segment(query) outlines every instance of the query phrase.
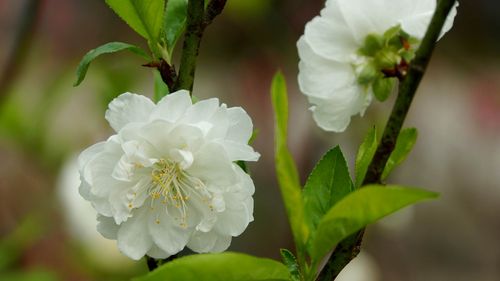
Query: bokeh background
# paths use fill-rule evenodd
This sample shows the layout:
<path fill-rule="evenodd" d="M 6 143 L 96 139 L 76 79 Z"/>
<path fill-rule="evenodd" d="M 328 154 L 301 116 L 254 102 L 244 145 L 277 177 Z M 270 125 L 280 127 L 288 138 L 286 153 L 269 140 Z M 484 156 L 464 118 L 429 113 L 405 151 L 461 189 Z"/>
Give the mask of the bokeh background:
<path fill-rule="evenodd" d="M 128 53 L 103 56 L 91 65 L 86 80 L 77 88 L 72 87 L 78 62 L 88 50 L 110 41 L 122 41 L 144 46 L 144 41 L 132 31 L 100 0 L 0 0 L 0 280 L 125 280 L 147 271 L 144 261 L 132 262 L 118 253 L 113 242 L 100 238 L 95 230 L 94 215 L 88 204 L 81 201 L 77 193 L 78 178 L 74 161 L 79 151 L 113 133 L 103 118 L 107 103 L 116 96 L 127 91 L 153 96 L 153 78 L 151 70 L 140 66 L 144 62 Z M 363 255 L 351 265 L 342 280 L 349 281 L 429 281 L 455 280 L 500 281 L 500 1 L 495 0 L 461 1 L 454 28 L 440 41 L 427 74 L 419 90 L 406 125 L 419 128 L 418 144 L 405 163 L 388 180 L 441 192 L 440 200 L 421 204 L 392 216 L 369 228 L 363 246 Z M 298 57 L 295 44 L 307 21 L 319 13 L 324 0 L 229 0 L 225 12 L 206 30 L 199 59 L 194 94 L 200 98 L 218 97 L 230 106 L 243 106 L 250 114 L 259 133 L 253 147 L 263 155 L 259 162 L 250 166 L 256 186 L 255 204 L 255 220 L 243 235 L 234 239 L 230 250 L 279 259 L 279 249 L 293 247 L 273 169 L 273 121 L 269 93 L 270 81 L 275 71 L 280 68 L 287 77 L 291 104 L 290 145 L 304 180 L 316 161 L 332 146 L 340 144 L 352 169 L 356 150 L 367 130 L 375 124 L 382 128 L 393 101 L 371 105 L 364 118 L 355 117 L 347 131 L 341 134 L 325 133 L 313 124 L 306 99 L 298 90 L 296 81 Z"/>

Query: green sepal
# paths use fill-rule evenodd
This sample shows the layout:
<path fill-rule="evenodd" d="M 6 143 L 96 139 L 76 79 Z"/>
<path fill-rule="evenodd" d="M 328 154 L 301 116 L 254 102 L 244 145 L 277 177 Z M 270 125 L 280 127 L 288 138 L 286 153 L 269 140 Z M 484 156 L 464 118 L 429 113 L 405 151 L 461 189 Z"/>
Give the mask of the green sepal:
<path fill-rule="evenodd" d="M 378 67 L 372 62 L 371 62 L 367 64 L 366 64 L 362 70 L 358 77 L 358 83 L 366 86 L 370 84 L 376 79 L 382 75 L 379 71 Z"/>
<path fill-rule="evenodd" d="M 363 45 L 363 46 L 359 51 L 362 55 L 371 57 L 376 55 L 379 50 L 384 46 L 384 39 L 382 36 L 375 34 L 369 34 L 365 39 Z"/>
<path fill-rule="evenodd" d="M 385 78 L 381 77 L 381 78 L 376 79 L 372 85 L 373 92 L 377 100 L 381 101 L 381 102 L 385 101 L 389 97 L 397 82 L 397 79 L 392 77 L 393 78 Z"/>

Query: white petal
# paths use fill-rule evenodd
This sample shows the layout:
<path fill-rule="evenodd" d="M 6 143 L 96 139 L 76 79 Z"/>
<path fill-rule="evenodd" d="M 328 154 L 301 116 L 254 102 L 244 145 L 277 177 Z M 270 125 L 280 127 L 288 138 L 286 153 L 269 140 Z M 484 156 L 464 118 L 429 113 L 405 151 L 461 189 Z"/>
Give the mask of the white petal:
<path fill-rule="evenodd" d="M 157 246 L 168 254 L 171 255 L 175 254 L 179 252 L 185 247 L 187 243 L 192 230 L 182 228 L 173 220 L 171 216 L 167 215 L 164 210 L 159 210 L 156 212 L 152 212 L 147 220 L 147 226 L 154 242 Z"/>
<path fill-rule="evenodd" d="M 387 1 L 345 0 L 337 0 L 338 6 L 352 33 L 359 44 L 362 44 L 367 35 L 373 33 L 378 34 L 382 34 L 390 28 L 397 25 L 401 16 L 400 12 L 396 8 L 398 7 Z M 410 1 L 402 0 L 405 3 L 410 4 Z"/>
<path fill-rule="evenodd" d="M 155 108 L 151 114 L 151 120 L 162 119 L 170 121 L 175 122 L 184 115 L 187 109 L 192 105 L 192 101 L 188 91 L 184 90 L 180 90 L 166 96 L 160 100 Z"/>
<path fill-rule="evenodd" d="M 199 127 L 185 124 L 178 124 L 177 126 L 168 121 L 160 120 L 156 120 L 141 128 L 140 134 L 143 139 L 148 141 L 156 151 L 158 158 L 169 155 L 170 151 L 175 148 L 187 150 L 196 150 L 201 145 L 204 140 L 203 137 L 203 133 Z"/>
<path fill-rule="evenodd" d="M 190 167 L 192 164 L 194 160 L 193 155 L 190 151 L 178 149 L 172 149 L 170 152 L 171 159 L 176 162 L 179 163 L 180 167 L 184 170 Z"/>
<path fill-rule="evenodd" d="M 108 109 L 105 114 L 105 118 L 109 123 L 112 128 L 117 132 L 122 128 L 129 123 L 138 122 L 145 122 L 148 120 L 149 116 L 154 108 L 154 104 L 151 100 L 144 96 L 130 93 L 124 93 L 113 100 L 109 105 Z"/>
<path fill-rule="evenodd" d="M 192 251 L 199 253 L 205 253 L 210 252 L 210 251 L 214 246 L 217 240 L 217 235 L 214 231 L 208 232 L 194 231 L 187 245 Z"/>
<path fill-rule="evenodd" d="M 433 0 L 427 0 L 426 3 L 422 3 L 415 8 L 416 12 L 401 20 L 401 25 L 404 31 L 417 38 L 421 39 L 424 37 L 433 15 L 436 7 L 436 2 Z M 456 3 L 450 12 L 440 35 L 440 39 L 447 32 L 450 30 L 453 25 L 454 19 L 457 13 L 458 1 Z M 420 3 L 422 1 L 416 1 L 416 3 Z"/>
<path fill-rule="evenodd" d="M 213 247 L 210 251 L 212 253 L 219 253 L 224 251 L 228 249 L 231 243 L 232 238 L 231 236 L 227 236 L 219 235 Z"/>
<path fill-rule="evenodd" d="M 165 259 L 172 255 L 167 253 L 158 247 L 159 246 L 153 245 L 151 249 L 147 252 L 147 255 L 153 258 L 158 259 Z"/>
<path fill-rule="evenodd" d="M 225 140 L 218 140 L 217 143 L 221 144 L 224 148 L 231 162 L 232 161 L 256 161 L 260 158 L 260 154 L 254 151 L 252 147 L 248 145 L 237 142 Z"/>
<path fill-rule="evenodd" d="M 191 124 L 200 122 L 205 121 L 211 118 L 214 113 L 218 110 L 219 106 L 219 99 L 215 98 L 208 99 L 199 101 L 189 108 L 188 109 L 182 121 L 187 123 L 191 123 Z"/>
<path fill-rule="evenodd" d="M 371 95 L 365 90 L 357 86 L 346 88 L 336 92 L 335 95 L 327 99 L 322 99 L 313 97 L 309 97 L 309 101 L 314 105 L 311 109 L 313 112 L 313 117 L 317 124 L 323 129 L 328 131 L 341 132 L 346 129 L 350 121 L 351 116 L 354 115 L 363 113 L 368 104 L 371 99 Z"/>
<path fill-rule="evenodd" d="M 221 234 L 233 236 L 238 236 L 245 230 L 250 222 L 253 221 L 253 198 L 251 197 L 254 191 L 254 184 L 250 177 L 239 168 L 236 171 L 241 181 L 230 191 L 224 193 L 225 211 L 218 214 L 218 219 L 214 229 Z"/>
<path fill-rule="evenodd" d="M 135 168 L 135 164 L 130 161 L 128 156 L 127 155 L 123 155 L 115 166 L 111 175 L 114 179 L 124 181 L 128 181 L 128 182 L 132 181 Z"/>
<path fill-rule="evenodd" d="M 254 218 L 251 214 L 252 210 L 248 209 L 248 205 L 253 207 L 253 200 L 250 196 L 246 201 L 240 203 L 238 208 L 234 208 L 230 209 L 229 207 L 223 212 L 218 215 L 218 219 L 214 229 L 223 234 L 233 236 L 239 236 L 246 229 L 248 225 L 251 221 L 249 218 Z M 229 202 L 232 199 L 230 195 L 225 195 L 225 200 Z"/>
<path fill-rule="evenodd" d="M 98 215 L 97 218 L 98 223 L 97 226 L 97 230 L 104 238 L 109 239 L 116 240 L 119 229 L 120 226 L 116 224 L 113 218 L 100 215 Z"/>
<path fill-rule="evenodd" d="M 332 7 L 327 7 L 321 11 L 321 16 L 316 17 L 305 25 L 304 39 L 311 47 L 314 52 L 323 57 L 343 62 L 348 61 L 353 53 L 355 53 L 359 47 L 359 45 L 346 23 L 344 16 L 340 13 L 340 9 L 337 7 L 337 3 L 333 3 Z"/>
<path fill-rule="evenodd" d="M 81 169 L 93 158 L 100 153 L 105 149 L 106 142 L 99 142 L 89 147 L 83 151 L 81 153 L 78 157 L 78 163 L 79 169 Z"/>
<path fill-rule="evenodd" d="M 249 140 L 253 133 L 253 127 L 252 120 L 244 109 L 240 107 L 233 107 L 228 109 L 227 108 L 228 117 L 230 124 L 227 132 L 226 139 L 246 144 Z"/>
<path fill-rule="evenodd" d="M 208 120 L 209 126 L 206 131 L 206 139 L 222 139 L 226 137 L 229 127 L 231 120 L 229 119 L 229 115 L 227 107 L 225 104 L 222 104 Z"/>
<path fill-rule="evenodd" d="M 230 245 L 231 241 L 231 236 L 217 234 L 217 233 L 213 231 L 208 233 L 200 232 L 194 232 L 188 244 L 188 247 L 195 252 L 200 253 L 205 253 L 209 252 L 213 253 L 217 253 L 225 251 Z"/>
<path fill-rule="evenodd" d="M 223 186 L 234 184 L 237 180 L 232 165 L 233 164 L 222 145 L 215 143 L 208 143 L 199 149 L 194 156 L 194 161 L 192 166 L 188 169 L 186 171 L 193 176 L 197 177 L 208 185 Z"/>
<path fill-rule="evenodd" d="M 321 57 L 312 51 L 310 46 L 302 37 L 297 43 L 300 57 L 298 81 L 301 91 L 305 94 L 318 97 L 327 97 L 330 95 L 336 90 L 356 83 L 356 76 L 352 65 L 348 63 L 343 63 L 324 58 Z"/>
<path fill-rule="evenodd" d="M 139 260 L 141 258 L 149 251 L 152 246 L 153 242 L 147 230 L 148 224 L 147 212 L 147 208 L 141 208 L 134 212 L 134 216 L 120 226 L 118 233 L 117 240 L 120 251 L 129 257 L 135 260 Z"/>

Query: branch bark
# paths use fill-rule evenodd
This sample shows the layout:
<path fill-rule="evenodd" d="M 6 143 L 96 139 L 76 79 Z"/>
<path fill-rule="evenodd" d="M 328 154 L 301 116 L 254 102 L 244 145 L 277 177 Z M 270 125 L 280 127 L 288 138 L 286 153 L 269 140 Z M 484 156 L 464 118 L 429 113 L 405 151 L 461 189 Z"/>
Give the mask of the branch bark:
<path fill-rule="evenodd" d="M 448 15 L 455 4 L 456 0 L 440 0 L 427 31 L 423 39 L 414 59 L 410 64 L 408 74 L 401 84 L 399 89 L 397 98 L 386 126 L 380 143 L 370 164 L 364 180 L 363 185 L 381 183 L 381 176 L 391 153 L 394 149 L 395 145 L 403 124 L 411 105 L 413 99 L 427 67 L 440 34 Z M 353 259 L 357 256 L 360 251 L 364 229 L 347 238 L 342 241 L 336 248 L 327 263 L 318 276 L 317 280 L 322 281 L 326 281 L 335 280 L 343 268 Z"/>

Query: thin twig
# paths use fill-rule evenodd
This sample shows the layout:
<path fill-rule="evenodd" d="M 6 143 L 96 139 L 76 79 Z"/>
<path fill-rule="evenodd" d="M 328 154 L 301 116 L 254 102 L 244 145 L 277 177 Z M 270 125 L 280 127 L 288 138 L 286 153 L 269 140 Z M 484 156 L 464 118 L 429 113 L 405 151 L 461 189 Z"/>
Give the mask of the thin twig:
<path fill-rule="evenodd" d="M 174 86 L 174 91 L 184 89 L 192 91 L 195 76 L 196 64 L 202 37 L 204 30 L 204 26 L 203 22 L 204 16 L 204 0 L 189 0 L 187 10 L 187 24 L 180 65 L 178 78 Z"/>
<path fill-rule="evenodd" d="M 195 77 L 196 63 L 202 38 L 205 28 L 212 22 L 215 17 L 221 13 L 227 0 L 214 0 L 210 1 L 205 12 L 204 5 L 204 0 L 190 0 L 188 3 L 188 7 L 187 24 L 180 65 L 178 77 L 173 89 L 175 91 L 181 89 L 185 89 L 192 92 Z"/>
<path fill-rule="evenodd" d="M 440 0 L 438 5 L 427 31 L 417 52 L 414 60 L 410 63 L 408 75 L 401 83 L 396 101 L 386 126 L 380 143 L 369 167 L 363 185 L 377 183 L 381 183 L 381 176 L 388 159 L 395 146 L 397 138 L 399 134 L 415 94 L 424 74 L 430 60 L 437 41 L 448 15 L 455 4 L 456 0 Z M 345 266 L 358 255 L 361 246 L 364 229 L 347 238 L 339 243 L 329 260 L 318 276 L 317 280 L 322 281 L 327 281 L 334 280 Z"/>

